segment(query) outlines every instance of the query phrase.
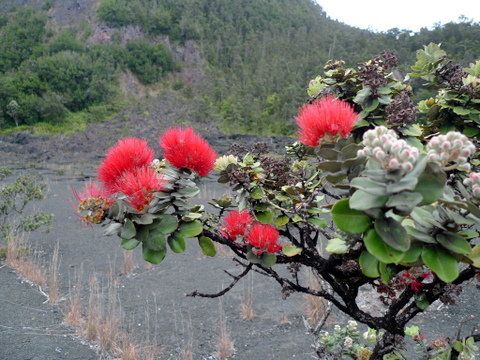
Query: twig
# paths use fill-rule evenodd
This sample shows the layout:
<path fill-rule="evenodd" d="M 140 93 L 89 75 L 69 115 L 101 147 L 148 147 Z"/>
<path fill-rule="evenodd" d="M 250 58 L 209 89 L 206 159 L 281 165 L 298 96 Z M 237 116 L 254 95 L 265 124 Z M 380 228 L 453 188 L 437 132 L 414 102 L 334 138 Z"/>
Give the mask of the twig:
<path fill-rule="evenodd" d="M 187 294 L 187 296 L 192 297 L 196 297 L 215 298 L 219 297 L 223 295 L 232 289 L 238 282 L 241 279 L 248 274 L 251 269 L 253 265 L 251 263 L 247 265 L 245 269 L 241 274 L 237 276 L 233 276 L 234 278 L 233 282 L 227 287 L 221 291 L 217 293 L 210 294 L 202 293 L 196 290 L 189 294 Z M 231 274 L 228 275 L 232 276 Z"/>

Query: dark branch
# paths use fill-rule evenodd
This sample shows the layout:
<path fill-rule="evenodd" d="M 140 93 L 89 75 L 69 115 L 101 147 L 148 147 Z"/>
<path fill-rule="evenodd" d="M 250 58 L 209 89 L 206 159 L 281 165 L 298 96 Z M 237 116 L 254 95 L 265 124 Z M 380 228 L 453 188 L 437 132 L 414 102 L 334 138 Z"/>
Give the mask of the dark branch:
<path fill-rule="evenodd" d="M 189 294 L 186 295 L 190 297 L 195 297 L 216 298 L 222 296 L 232 289 L 238 282 L 241 279 L 247 275 L 251 269 L 253 264 L 249 263 L 251 264 L 248 264 L 243 272 L 237 276 L 232 276 L 234 275 L 228 274 L 233 277 L 234 277 L 234 279 L 230 285 L 228 287 L 217 293 L 209 294 L 201 293 L 196 290 Z"/>

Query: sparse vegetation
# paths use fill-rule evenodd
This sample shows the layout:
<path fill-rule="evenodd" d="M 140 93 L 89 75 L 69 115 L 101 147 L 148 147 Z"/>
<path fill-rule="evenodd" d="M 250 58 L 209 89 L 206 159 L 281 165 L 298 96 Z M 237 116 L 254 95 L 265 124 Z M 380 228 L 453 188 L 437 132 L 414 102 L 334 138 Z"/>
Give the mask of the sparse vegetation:
<path fill-rule="evenodd" d="M 219 311 L 218 330 L 218 334 L 216 338 L 215 345 L 215 355 L 218 359 L 223 360 L 227 360 L 233 356 L 235 350 L 234 345 L 234 341 L 232 340 L 230 332 L 227 326 L 222 300 L 220 298 L 219 303 Z"/>
<path fill-rule="evenodd" d="M 32 283 L 41 287 L 45 286 L 47 282 L 47 276 L 39 253 L 37 249 L 31 249 L 30 245 L 23 237 L 15 237 L 9 239 L 6 252 L 6 264 L 17 272 L 21 276 Z"/>
<path fill-rule="evenodd" d="M 8 178 L 12 173 L 8 168 L 0 167 L 0 180 L 4 180 L 3 184 L 0 184 L 0 248 L 7 246 L 10 240 L 15 240 L 22 236 L 24 232 L 30 232 L 42 229 L 48 229 L 53 219 L 53 215 L 48 213 L 37 211 L 31 207 L 31 203 L 41 200 L 45 197 L 46 185 L 40 177 L 32 175 L 21 175 L 10 181 Z"/>

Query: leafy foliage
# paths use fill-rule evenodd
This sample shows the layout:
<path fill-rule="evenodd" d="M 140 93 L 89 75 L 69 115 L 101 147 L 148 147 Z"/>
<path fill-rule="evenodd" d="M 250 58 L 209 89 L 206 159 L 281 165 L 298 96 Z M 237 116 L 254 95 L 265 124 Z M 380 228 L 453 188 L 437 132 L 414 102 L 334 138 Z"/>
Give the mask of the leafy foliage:
<path fill-rule="evenodd" d="M 166 73 L 171 72 L 174 68 L 174 62 L 170 53 L 163 45 L 153 45 L 146 41 L 142 40 L 136 40 L 128 43 L 126 47 L 126 63 L 128 68 L 145 84 L 150 84 L 158 82 Z"/>
<path fill-rule="evenodd" d="M 174 41 L 196 40 L 200 45 L 203 55 L 207 60 L 210 85 L 206 93 L 223 119 L 225 129 L 237 131 L 291 134 L 294 109 L 304 102 L 303 86 L 312 76 L 314 71 L 318 72 L 321 64 L 332 58 L 348 59 L 348 65 L 354 65 L 386 48 L 396 49 L 403 71 L 407 70 L 406 64 L 414 59 L 415 54 L 412 50 L 431 42 L 442 42 L 447 50 L 463 61 L 473 61 L 479 54 L 480 25 L 466 21 L 459 24 L 450 24 L 430 30 L 424 29 L 413 36 L 409 31 L 398 29 L 379 34 L 353 28 L 330 19 L 324 11 L 312 1 L 306 0 L 292 2 L 281 0 L 258 1 L 250 0 L 233 2 L 222 0 L 171 0 L 159 2 L 152 0 L 102 0 L 98 14 L 101 19 L 111 26 L 138 25 L 148 34 L 166 34 Z"/>
<path fill-rule="evenodd" d="M 69 30 L 56 33 L 47 30 L 45 12 L 28 8 L 24 8 L 11 11 L 5 25 L 0 30 L 2 41 L 0 45 L 0 128 L 15 125 L 30 125 L 40 122 L 55 124 L 64 121 L 70 112 L 79 112 L 95 106 L 106 104 L 113 100 L 117 92 L 118 73 L 128 67 L 145 83 L 157 82 L 167 73 L 175 69 L 175 64 L 169 51 L 161 45 L 151 45 L 145 41 L 137 41 L 130 43 L 125 47 L 116 43 L 87 45 L 79 39 L 81 35 Z"/>
<path fill-rule="evenodd" d="M 39 178 L 32 175 L 22 175 L 17 177 L 10 181 L 11 172 L 8 168 L 0 167 L 0 180 L 4 180 L 0 186 L 0 240 L 6 241 L 13 236 L 17 236 L 22 232 L 30 232 L 42 228 L 47 230 L 53 219 L 53 215 L 46 213 L 37 211 L 31 208 L 31 203 L 44 199 L 46 185 Z"/>

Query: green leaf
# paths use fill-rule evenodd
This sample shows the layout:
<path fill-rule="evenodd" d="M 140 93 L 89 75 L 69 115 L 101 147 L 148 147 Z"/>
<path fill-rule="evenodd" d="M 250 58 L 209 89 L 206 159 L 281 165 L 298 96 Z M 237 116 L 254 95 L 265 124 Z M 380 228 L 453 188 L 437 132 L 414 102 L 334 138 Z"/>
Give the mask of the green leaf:
<path fill-rule="evenodd" d="M 257 211 L 256 213 L 255 211 L 255 216 L 259 222 L 266 224 L 272 224 L 274 215 L 271 211 Z"/>
<path fill-rule="evenodd" d="M 131 239 L 135 237 L 136 233 L 135 225 L 133 223 L 130 219 L 125 219 L 125 222 L 120 232 L 120 237 L 123 239 Z"/>
<path fill-rule="evenodd" d="M 213 257 L 216 255 L 216 249 L 213 240 L 210 238 L 205 236 L 201 236 L 200 238 L 199 236 L 198 242 L 203 254 L 206 256 Z"/>
<path fill-rule="evenodd" d="M 323 162 L 318 164 L 317 167 L 321 170 L 328 172 L 333 173 L 339 172 L 342 168 L 342 162 L 336 161 L 326 161 L 328 162 Z"/>
<path fill-rule="evenodd" d="M 143 246 L 143 254 L 144 260 L 153 264 L 158 264 L 162 262 L 165 257 L 167 251 L 163 250 L 153 250 Z"/>
<path fill-rule="evenodd" d="M 307 92 L 310 97 L 314 97 L 318 95 L 323 89 L 327 87 L 327 84 L 324 83 L 322 78 L 323 77 L 319 76 L 314 79 L 311 80 L 308 87 Z"/>
<path fill-rule="evenodd" d="M 380 102 L 378 98 L 375 98 L 364 107 L 364 111 L 367 112 L 371 112 L 378 108 Z"/>
<path fill-rule="evenodd" d="M 464 347 L 462 342 L 458 340 L 457 340 L 453 343 L 453 347 L 458 353 L 462 352 Z"/>
<path fill-rule="evenodd" d="M 345 240 L 344 240 L 340 238 L 333 238 L 328 241 L 327 245 L 325 250 L 330 253 L 337 254 L 344 254 L 348 252 L 349 248 Z"/>
<path fill-rule="evenodd" d="M 426 167 L 424 172 L 419 177 L 417 185 L 414 190 L 416 192 L 422 194 L 423 199 L 420 205 L 425 205 L 430 204 L 438 200 L 443 194 L 447 178 L 445 173 L 437 164 L 433 163 L 428 163 Z"/>
<path fill-rule="evenodd" d="M 250 193 L 250 197 L 253 199 L 258 200 L 263 199 L 265 196 L 265 194 L 262 188 L 260 187 L 255 187 Z"/>
<path fill-rule="evenodd" d="M 168 243 L 172 251 L 176 253 L 183 253 L 186 249 L 186 242 L 184 237 L 177 233 L 173 235 L 168 238 Z"/>
<path fill-rule="evenodd" d="M 407 326 L 404 331 L 406 336 L 413 337 L 418 336 L 420 333 L 420 328 L 417 326 Z"/>
<path fill-rule="evenodd" d="M 403 252 L 407 251 L 410 247 L 410 239 L 404 227 L 397 221 L 391 218 L 380 218 L 375 221 L 374 227 L 377 233 L 382 239 L 386 243 L 396 250 Z"/>
<path fill-rule="evenodd" d="M 322 218 L 308 218 L 308 222 L 312 224 L 317 227 L 322 229 L 327 227 L 328 226 L 328 222 L 326 219 Z"/>
<path fill-rule="evenodd" d="M 443 282 L 449 283 L 455 280 L 459 275 L 458 261 L 450 254 L 446 251 L 442 249 L 438 248 L 425 248 L 422 253 L 422 259 L 426 266 L 428 266 Z"/>
<path fill-rule="evenodd" d="M 363 274 L 368 277 L 373 278 L 378 278 L 380 275 L 378 267 L 379 266 L 379 262 L 377 258 L 376 258 L 367 251 L 363 250 L 359 258 L 359 264 Z"/>
<path fill-rule="evenodd" d="M 284 215 L 277 217 L 274 222 L 274 223 L 277 227 L 281 227 L 286 225 L 289 221 L 290 220 L 288 216 Z"/>
<path fill-rule="evenodd" d="M 357 190 L 352 196 L 349 203 L 351 208 L 357 210 L 367 210 L 375 208 L 380 208 L 384 206 L 388 200 L 388 196 L 376 195 L 370 194 L 362 190 Z"/>
<path fill-rule="evenodd" d="M 470 109 L 462 107 L 453 107 L 453 109 L 452 109 L 455 114 L 462 116 L 469 115 L 470 113 Z"/>
<path fill-rule="evenodd" d="M 160 217 L 159 216 L 159 220 L 157 220 L 156 227 L 161 232 L 166 235 L 173 233 L 178 227 L 178 221 L 176 217 L 172 215 L 164 215 Z"/>
<path fill-rule="evenodd" d="M 430 304 L 425 295 L 426 294 L 415 294 L 414 297 L 416 306 L 420 309 L 422 310 L 426 310 L 430 305 Z"/>
<path fill-rule="evenodd" d="M 408 234 L 415 239 L 426 243 L 435 244 L 437 243 L 435 239 L 431 236 L 430 235 L 419 230 L 414 227 L 410 226 L 409 226 L 404 227 L 406 228 Z"/>
<path fill-rule="evenodd" d="M 133 223 L 134 222 L 138 224 L 147 225 L 152 224 L 155 219 L 155 215 L 147 213 L 144 214 L 133 219 Z"/>
<path fill-rule="evenodd" d="M 326 147 L 320 147 L 317 151 L 317 152 L 323 159 L 330 160 L 337 160 L 339 156 L 339 151 Z"/>
<path fill-rule="evenodd" d="M 121 245 L 123 249 L 128 250 L 132 250 L 137 247 L 140 243 L 141 242 L 135 239 L 122 239 L 121 241 Z"/>
<path fill-rule="evenodd" d="M 292 244 L 287 244 L 282 247 L 282 252 L 285 256 L 290 257 L 296 256 L 302 252 L 302 248 L 296 246 Z"/>
<path fill-rule="evenodd" d="M 412 245 L 409 250 L 404 253 L 402 257 L 401 262 L 403 264 L 411 264 L 417 262 L 419 259 L 423 249 L 423 247 Z"/>
<path fill-rule="evenodd" d="M 182 223 L 179 228 L 179 232 L 182 236 L 186 238 L 190 238 L 195 237 L 202 233 L 203 229 L 203 225 L 200 221 L 196 220 L 195 221 L 186 223 Z"/>
<path fill-rule="evenodd" d="M 401 130 L 402 133 L 406 136 L 408 136 L 417 137 L 422 135 L 422 128 L 417 124 L 413 124 Z"/>
<path fill-rule="evenodd" d="M 363 213 L 357 210 L 351 209 L 349 205 L 349 199 L 341 199 L 333 206 L 331 214 L 332 214 L 332 218 L 335 224 L 339 229 L 348 233 L 359 234 L 364 232 L 371 227 L 371 221 L 369 217 Z"/>
<path fill-rule="evenodd" d="M 266 267 L 271 267 L 276 263 L 277 259 L 276 255 L 275 254 L 265 253 L 261 255 L 261 264 Z"/>
<path fill-rule="evenodd" d="M 359 104 L 363 104 L 366 100 L 371 94 L 371 88 L 368 86 L 367 86 L 358 91 L 357 94 L 353 100 L 355 103 Z"/>
<path fill-rule="evenodd" d="M 399 263 L 404 253 L 394 249 L 384 242 L 374 229 L 371 229 L 368 233 L 364 240 L 365 245 L 369 253 L 376 257 L 377 259 L 386 264 L 393 263 Z"/>
<path fill-rule="evenodd" d="M 437 235 L 436 240 L 445 248 L 457 254 L 466 255 L 470 253 L 472 249 L 468 241 L 461 236 L 457 234 L 449 232 L 445 232 Z"/>
<path fill-rule="evenodd" d="M 475 127 L 465 127 L 463 131 L 464 135 L 466 135 L 468 137 L 473 137 L 477 136 L 480 132 L 480 129 L 479 129 Z"/>
<path fill-rule="evenodd" d="M 388 207 L 394 208 L 401 212 L 408 213 L 416 206 L 421 202 L 423 198 L 421 194 L 416 192 L 411 192 L 405 191 L 398 194 L 390 196 L 386 204 L 387 208 Z"/>
<path fill-rule="evenodd" d="M 388 284 L 393 277 L 394 277 L 395 273 L 394 268 L 393 270 L 392 266 L 380 262 L 378 269 L 379 267 L 380 276 L 382 280 L 383 283 Z"/>
<path fill-rule="evenodd" d="M 365 177 L 358 177 L 351 180 L 350 186 L 362 190 L 367 193 L 375 195 L 386 195 L 386 186 L 384 183 L 375 181 Z"/>
<path fill-rule="evenodd" d="M 474 267 L 479 268 L 480 268 L 480 244 L 478 244 L 474 246 L 474 247 L 468 256 L 468 257 L 472 262 Z"/>
<path fill-rule="evenodd" d="M 146 247 L 149 249 L 157 251 L 164 251 L 166 248 L 166 235 L 161 232 L 157 229 L 153 229 L 155 230 L 150 231 L 147 238 L 146 236 L 143 242 L 145 248 Z"/>

